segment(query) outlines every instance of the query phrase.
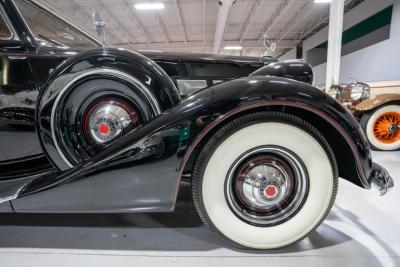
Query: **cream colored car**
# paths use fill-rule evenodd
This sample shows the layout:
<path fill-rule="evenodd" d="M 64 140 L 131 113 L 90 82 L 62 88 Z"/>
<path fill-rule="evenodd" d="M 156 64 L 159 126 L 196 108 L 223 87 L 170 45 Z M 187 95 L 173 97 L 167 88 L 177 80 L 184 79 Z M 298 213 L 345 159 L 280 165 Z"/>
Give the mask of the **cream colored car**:
<path fill-rule="evenodd" d="M 400 149 L 400 94 L 391 93 L 389 94 L 379 94 L 371 97 L 371 89 L 369 85 L 361 82 L 355 82 L 345 86 L 339 86 L 330 90 L 328 93 L 334 97 L 353 112 L 354 116 L 358 119 L 369 140 L 372 149 L 377 150 L 391 151 Z"/>

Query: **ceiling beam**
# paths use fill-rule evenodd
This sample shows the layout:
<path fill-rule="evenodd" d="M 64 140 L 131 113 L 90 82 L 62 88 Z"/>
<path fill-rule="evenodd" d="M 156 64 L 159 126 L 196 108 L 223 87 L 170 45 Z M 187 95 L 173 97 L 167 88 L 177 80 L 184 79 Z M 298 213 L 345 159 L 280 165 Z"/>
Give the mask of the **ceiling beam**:
<path fill-rule="evenodd" d="M 125 25 L 119 18 L 117 14 L 114 13 L 112 8 L 110 6 L 106 6 L 107 4 L 107 2 L 103 2 L 106 0 L 98 0 L 99 2 L 99 4 L 103 10 L 105 10 L 111 14 L 111 18 L 116 21 L 121 28 L 125 33 L 126 35 L 124 36 L 127 41 L 130 42 L 136 43 L 137 41 L 134 37 L 132 33 L 130 31 Z"/>
<path fill-rule="evenodd" d="M 203 24 L 202 28 L 203 32 L 202 35 L 203 33 L 203 42 L 206 42 L 206 30 L 207 14 L 207 0 L 203 0 Z"/>
<path fill-rule="evenodd" d="M 150 33 L 148 31 L 146 27 L 141 20 L 134 10 L 132 5 L 126 0 L 122 1 L 126 4 L 127 8 L 130 12 L 132 16 L 135 20 L 140 30 L 145 37 L 147 41 L 147 44 L 150 45 L 154 40 Z"/>
<path fill-rule="evenodd" d="M 279 38 L 277 44 L 278 48 L 279 46 L 279 42 L 289 35 L 293 33 L 301 24 L 305 20 L 310 17 L 311 13 L 315 10 L 316 6 L 316 4 L 312 1 L 306 3 L 302 6 L 291 20 L 282 28 L 281 32 L 283 33 Z"/>
<path fill-rule="evenodd" d="M 260 35 L 259 38 L 260 41 L 263 40 L 264 36 L 268 35 L 271 30 L 276 24 L 282 18 L 286 12 L 295 1 L 296 0 L 285 0 L 280 3 L 279 4 L 277 8 L 273 13 L 274 14 L 266 23 L 263 30 Z"/>
<path fill-rule="evenodd" d="M 166 27 L 164 23 L 160 14 L 158 12 L 156 15 L 156 19 L 163 32 L 164 38 L 165 36 L 166 43 L 169 44 L 171 40 L 170 37 L 170 36 Z"/>
<path fill-rule="evenodd" d="M 306 39 L 314 30 L 318 29 L 318 28 L 329 20 L 329 7 L 328 10 L 322 15 L 320 19 L 315 22 L 311 23 L 308 27 L 307 26 L 305 32 L 301 34 L 299 38 L 296 39 L 302 40 Z"/>
<path fill-rule="evenodd" d="M 185 43 L 189 42 L 188 41 L 187 31 L 185 25 L 184 20 L 182 14 L 180 3 L 180 0 L 175 0 L 174 2 L 174 6 L 178 16 L 178 20 L 183 34 L 183 38 Z"/>
<path fill-rule="evenodd" d="M 254 1 L 250 12 L 249 13 L 242 27 L 240 32 L 242 33 L 240 39 L 240 43 L 242 44 L 255 20 L 258 16 L 262 9 L 261 8 L 264 2 L 259 0 L 255 0 L 257 1 Z"/>
<path fill-rule="evenodd" d="M 210 48 L 214 42 L 208 41 L 204 43 L 201 39 L 197 41 L 192 41 L 188 42 L 180 41 L 172 41 L 168 44 L 164 42 L 156 42 L 152 43 L 151 49 L 160 50 L 166 49 L 197 48 Z M 256 39 L 252 40 L 244 40 L 243 45 L 246 49 L 259 48 L 264 48 L 264 45 Z M 280 48 L 284 49 L 291 48 L 295 46 L 296 40 L 282 40 L 281 43 Z M 135 43 L 135 49 L 149 49 L 146 42 L 141 43 Z M 226 45 L 233 44 L 237 44 L 239 40 L 225 40 Z M 114 45 L 123 46 L 128 46 L 130 43 L 122 42 Z M 273 42 L 278 40 L 270 40 Z"/>
<path fill-rule="evenodd" d="M 218 53 L 222 43 L 225 30 L 226 24 L 228 20 L 230 10 L 234 2 L 234 0 L 219 0 L 219 4 L 217 20 L 216 28 L 214 38 L 213 53 Z"/>
<path fill-rule="evenodd" d="M 326 26 L 329 21 L 329 6 L 328 6 L 326 11 L 322 13 L 319 20 L 313 22 L 305 27 L 305 31 L 299 35 L 298 40 L 304 40 L 310 37 L 310 35 L 314 35 L 314 31 L 317 31 Z M 360 3 L 364 1 L 365 0 L 345 0 L 345 13 L 346 13 Z"/>

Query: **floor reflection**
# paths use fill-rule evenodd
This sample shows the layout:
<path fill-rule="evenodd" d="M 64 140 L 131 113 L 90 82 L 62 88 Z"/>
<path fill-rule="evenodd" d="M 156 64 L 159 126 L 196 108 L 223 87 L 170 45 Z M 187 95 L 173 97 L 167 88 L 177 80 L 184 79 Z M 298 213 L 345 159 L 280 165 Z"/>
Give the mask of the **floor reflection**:
<path fill-rule="evenodd" d="M 9 249 L 65 249 L 69 251 L 84 250 L 94 250 L 100 253 L 127 253 L 131 255 L 170 255 L 177 257 L 184 255 L 196 255 L 196 257 L 262 257 L 275 257 L 284 263 L 298 258 L 300 264 L 305 258 L 314 259 L 320 262 L 326 261 L 344 263 L 350 266 L 358 265 L 363 266 L 396 266 L 400 261 L 400 211 L 397 204 L 400 200 L 400 187 L 396 187 L 386 197 L 379 197 L 375 194 L 359 188 L 341 179 L 336 203 L 324 223 L 307 238 L 296 244 L 282 249 L 265 252 L 236 250 L 222 242 L 203 225 L 196 212 L 193 204 L 189 184 L 182 184 L 176 211 L 171 213 L 132 214 L 0 214 L 0 253 Z M 400 165 L 391 161 L 399 155 L 387 156 L 387 154 L 378 153 L 374 155 L 382 165 L 388 168 L 390 172 L 396 174 L 400 172 Z M 400 184 L 398 177 L 394 177 L 396 183 Z"/>
<path fill-rule="evenodd" d="M 265 252 L 235 250 L 217 239 L 202 223 L 195 210 L 191 197 L 190 186 L 182 184 L 176 211 L 172 213 L 133 214 L 4 214 L 0 215 L 0 236 L 0 247 L 56 248 L 114 250 L 148 250 L 205 251 L 220 248 L 227 248 L 238 252 L 255 254 L 265 254 Z M 332 247 L 350 241 L 351 237 L 325 223 L 304 240 L 294 245 L 275 251 L 269 251 L 268 254 L 290 254 Z M 341 219 L 334 210 L 327 218 L 327 222 Z M 340 213 L 344 213 L 344 209 L 336 208 Z M 362 244 L 357 244 L 359 250 L 363 248 Z M 352 220 L 356 218 L 348 218 Z"/>

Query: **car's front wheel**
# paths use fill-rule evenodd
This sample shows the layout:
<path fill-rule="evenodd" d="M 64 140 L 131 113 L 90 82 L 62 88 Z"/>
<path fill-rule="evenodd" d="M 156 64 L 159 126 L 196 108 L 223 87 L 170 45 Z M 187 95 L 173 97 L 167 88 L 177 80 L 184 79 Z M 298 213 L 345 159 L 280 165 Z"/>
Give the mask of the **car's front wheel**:
<path fill-rule="evenodd" d="M 387 151 L 396 150 L 400 149 L 400 105 L 386 105 L 372 111 L 368 113 L 364 113 L 361 118 L 360 123 L 362 127 L 366 133 L 368 140 L 371 146 L 374 150 L 382 150 Z"/>
<path fill-rule="evenodd" d="M 322 222 L 330 210 L 336 196 L 338 177 L 336 162 L 330 146 L 320 133 L 308 123 L 295 116 L 274 112 L 262 112 L 242 116 L 228 123 L 213 135 L 199 154 L 193 174 L 193 196 L 196 207 L 202 220 L 224 240 L 237 247 L 257 249 L 272 249 L 289 245 L 304 238 Z"/>

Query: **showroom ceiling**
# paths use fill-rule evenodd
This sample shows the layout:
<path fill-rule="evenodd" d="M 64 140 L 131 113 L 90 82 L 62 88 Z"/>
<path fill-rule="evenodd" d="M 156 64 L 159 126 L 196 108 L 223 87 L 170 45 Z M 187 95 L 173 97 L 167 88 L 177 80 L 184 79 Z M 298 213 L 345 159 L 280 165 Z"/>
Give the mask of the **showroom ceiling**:
<path fill-rule="evenodd" d="M 264 43 L 264 35 L 270 42 L 278 46 L 271 54 L 277 56 L 282 54 L 326 25 L 328 21 L 329 11 L 329 4 L 314 3 L 314 0 L 236 0 L 230 9 L 225 23 L 218 25 L 217 21 L 220 14 L 218 0 L 162 0 L 156 1 L 138 0 L 39 0 L 49 5 L 62 14 L 87 30 L 93 32 L 92 15 L 97 10 L 107 24 L 108 41 L 113 45 L 137 50 L 144 49 L 152 49 L 171 51 L 206 52 L 218 51 L 225 54 L 238 54 L 260 56 L 266 51 Z M 145 2 L 162 2 L 166 8 L 160 10 L 137 10 L 134 5 Z M 346 0 L 347 11 L 364 0 Z M 224 46 L 243 46 L 242 51 L 226 50 Z M 216 35 L 216 27 L 219 27 L 222 37 Z"/>

